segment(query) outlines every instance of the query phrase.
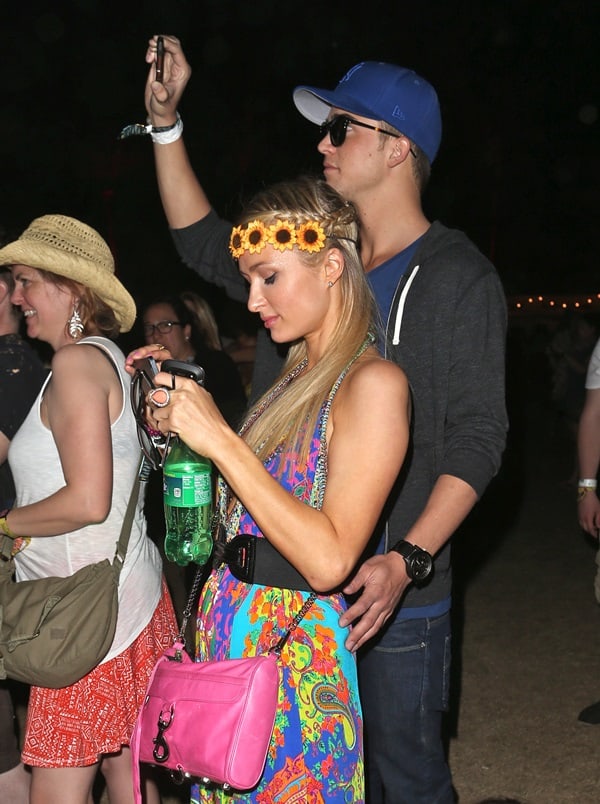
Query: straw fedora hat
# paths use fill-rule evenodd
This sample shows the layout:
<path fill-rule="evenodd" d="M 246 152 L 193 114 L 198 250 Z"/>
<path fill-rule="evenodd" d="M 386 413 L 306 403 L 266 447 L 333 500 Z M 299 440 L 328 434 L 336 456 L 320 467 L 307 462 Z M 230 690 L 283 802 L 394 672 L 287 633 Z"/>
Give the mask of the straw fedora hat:
<path fill-rule="evenodd" d="M 134 300 L 115 275 L 114 259 L 106 242 L 94 229 L 76 219 L 61 215 L 45 215 L 34 220 L 17 240 L 0 249 L 0 265 L 11 265 L 20 264 L 59 275 L 75 281 L 94 291 L 114 312 L 122 333 L 130 330 L 136 318 L 136 308 Z"/>

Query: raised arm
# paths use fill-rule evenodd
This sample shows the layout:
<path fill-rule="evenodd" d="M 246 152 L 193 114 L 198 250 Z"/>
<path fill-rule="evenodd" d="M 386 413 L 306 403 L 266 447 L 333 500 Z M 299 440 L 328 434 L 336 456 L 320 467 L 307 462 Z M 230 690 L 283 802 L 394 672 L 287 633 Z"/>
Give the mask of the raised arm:
<path fill-rule="evenodd" d="M 184 228 L 205 217 L 211 209 L 210 203 L 190 163 L 183 137 L 168 144 L 153 143 L 155 162 L 159 190 L 166 217 L 171 228 L 176 229 Z M 175 36 L 163 35 L 165 50 L 163 82 L 155 81 L 156 47 L 157 35 L 150 40 L 146 54 L 146 62 L 150 64 L 145 91 L 145 106 L 152 125 L 158 127 L 170 126 L 176 122 L 178 105 L 191 75 L 191 70 L 178 40 Z"/>
<path fill-rule="evenodd" d="M 183 137 L 167 144 L 153 143 L 159 192 L 175 246 L 183 262 L 195 271 L 206 281 L 223 288 L 230 298 L 245 303 L 247 296 L 247 287 L 227 249 L 232 224 L 221 219 L 212 207 L 191 165 Z M 146 84 L 145 103 L 150 121 L 154 127 L 170 126 L 177 121 L 177 108 L 192 70 L 185 57 L 178 38 L 164 35 L 164 66 L 162 83 L 155 80 L 156 41 L 158 37 L 154 36 L 149 43 L 145 59 L 150 65 Z"/>

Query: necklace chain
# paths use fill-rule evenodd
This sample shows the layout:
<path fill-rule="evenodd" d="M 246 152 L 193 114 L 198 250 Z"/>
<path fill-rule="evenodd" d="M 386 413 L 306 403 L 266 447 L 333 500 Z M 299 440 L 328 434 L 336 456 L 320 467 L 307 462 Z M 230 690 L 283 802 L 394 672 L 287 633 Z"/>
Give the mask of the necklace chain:
<path fill-rule="evenodd" d="M 303 372 L 306 367 L 308 362 L 306 357 L 302 361 L 289 371 L 251 413 L 242 425 L 239 431 L 240 436 L 244 435 L 262 414 L 296 377 Z"/>

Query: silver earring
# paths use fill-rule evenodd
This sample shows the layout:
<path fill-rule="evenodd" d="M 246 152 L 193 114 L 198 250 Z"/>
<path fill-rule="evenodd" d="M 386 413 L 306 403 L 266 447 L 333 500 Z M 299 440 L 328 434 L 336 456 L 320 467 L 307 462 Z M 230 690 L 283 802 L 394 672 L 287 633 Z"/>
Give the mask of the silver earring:
<path fill-rule="evenodd" d="M 69 334 L 72 339 L 76 340 L 81 337 L 84 331 L 84 326 L 76 305 L 75 304 L 73 308 L 73 312 L 68 322 L 68 330 Z"/>
<path fill-rule="evenodd" d="M 333 282 L 331 281 L 328 282 L 328 287 L 331 288 L 333 286 Z"/>

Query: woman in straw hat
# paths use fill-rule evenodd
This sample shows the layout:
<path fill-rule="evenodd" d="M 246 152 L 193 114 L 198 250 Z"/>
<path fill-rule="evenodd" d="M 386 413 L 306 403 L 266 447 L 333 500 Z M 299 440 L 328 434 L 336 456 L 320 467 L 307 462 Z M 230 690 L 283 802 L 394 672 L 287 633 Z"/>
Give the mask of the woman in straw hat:
<path fill-rule="evenodd" d="M 132 327 L 136 314 L 134 301 L 115 275 L 111 250 L 95 230 L 77 220 L 62 215 L 48 215 L 35 219 L 18 239 L 0 250 L 0 264 L 11 265 L 16 287 L 11 300 L 22 309 L 29 336 L 48 343 L 54 351 L 50 375 L 9 449 L 9 460 L 17 491 L 16 506 L 0 519 L 0 530 L 14 539 L 17 580 L 70 575 L 81 567 L 107 558 L 112 559 L 138 466 L 140 452 L 129 397 L 130 378 L 124 369 L 124 355 L 112 340 Z M 153 543 L 147 538 L 140 497 L 119 586 L 119 611 L 115 639 L 104 661 L 74 685 L 59 689 L 31 688 L 22 759 L 32 767 L 31 801 L 35 804 L 88 804 L 98 767 L 102 770 L 111 802 L 133 802 L 129 738 L 154 663 L 175 637 L 176 625 L 171 602 L 162 578 L 160 557 Z M 159 802 L 158 790 L 149 784 L 147 802 Z"/>

